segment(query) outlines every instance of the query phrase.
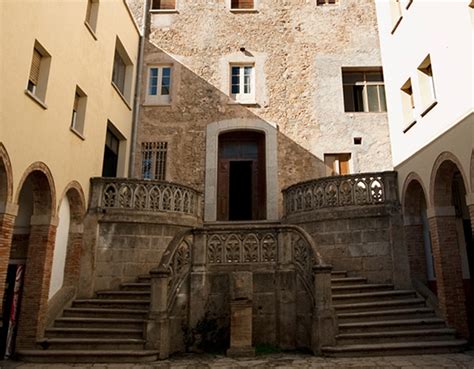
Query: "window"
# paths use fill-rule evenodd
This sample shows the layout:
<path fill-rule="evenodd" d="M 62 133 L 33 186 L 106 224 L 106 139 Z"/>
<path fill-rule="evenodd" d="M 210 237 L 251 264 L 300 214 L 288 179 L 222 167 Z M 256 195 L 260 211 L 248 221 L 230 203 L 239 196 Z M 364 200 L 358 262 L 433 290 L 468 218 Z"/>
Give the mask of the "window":
<path fill-rule="evenodd" d="M 346 153 L 344 154 L 324 154 L 324 160 L 326 167 L 326 175 L 328 176 L 341 175 L 345 175 L 350 174 L 350 164 L 351 154 Z"/>
<path fill-rule="evenodd" d="M 317 0 L 317 5 L 324 5 L 337 4 L 338 2 L 338 0 Z"/>
<path fill-rule="evenodd" d="M 46 97 L 47 80 L 48 80 L 51 57 L 41 45 L 37 42 L 35 42 L 30 69 L 30 71 L 26 89 L 28 94 L 33 97 L 40 101 L 44 106 L 45 95 Z"/>
<path fill-rule="evenodd" d="M 85 23 L 86 25 L 92 33 L 95 33 L 96 31 L 98 15 L 99 0 L 88 0 Z"/>
<path fill-rule="evenodd" d="M 170 104 L 171 100 L 171 88 L 172 66 L 153 66 L 148 68 L 148 81 L 146 101 L 147 103 L 164 104 Z"/>
<path fill-rule="evenodd" d="M 254 0 L 231 0 L 231 9 L 254 9 Z"/>
<path fill-rule="evenodd" d="M 390 0 L 390 9 L 392 25 L 392 34 L 396 29 L 400 23 L 402 19 L 402 14 L 401 9 L 400 0 Z"/>
<path fill-rule="evenodd" d="M 152 10 L 175 10 L 176 8 L 176 0 L 152 0 L 151 9 Z"/>
<path fill-rule="evenodd" d="M 402 108 L 403 112 L 403 116 L 405 127 L 405 133 L 415 122 L 414 115 L 415 107 L 414 98 L 413 93 L 411 79 L 408 79 L 402 87 L 401 90 Z"/>
<path fill-rule="evenodd" d="M 117 37 L 114 58 L 112 78 L 112 82 L 116 89 L 118 90 L 125 101 L 128 104 L 130 100 L 132 87 L 132 78 L 133 66 L 132 62 L 119 39 Z"/>
<path fill-rule="evenodd" d="M 386 105 L 384 84 L 383 75 L 381 70 L 364 72 L 360 71 L 343 71 L 343 83 L 345 112 L 386 112 Z"/>
<path fill-rule="evenodd" d="M 434 105 L 436 102 L 436 94 L 431 62 L 429 54 L 420 65 L 418 68 L 418 77 L 420 89 L 421 101 L 422 107 L 424 112 L 422 115 L 426 114 Z"/>
<path fill-rule="evenodd" d="M 231 84 L 230 89 L 232 98 L 236 101 L 242 103 L 255 103 L 255 80 L 254 65 L 231 65 Z"/>
<path fill-rule="evenodd" d="M 119 159 L 121 139 L 118 133 L 111 123 L 109 122 L 107 127 L 105 144 L 104 153 L 102 175 L 104 177 L 117 177 Z"/>
<path fill-rule="evenodd" d="M 167 143 L 168 142 L 143 142 L 142 145 L 142 178 L 147 179 L 165 180 L 166 176 Z"/>
<path fill-rule="evenodd" d="M 85 118 L 85 114 L 86 108 L 87 97 L 83 91 L 77 86 L 75 93 L 71 121 L 71 130 L 76 133 L 78 133 L 81 138 L 83 138 Z"/>

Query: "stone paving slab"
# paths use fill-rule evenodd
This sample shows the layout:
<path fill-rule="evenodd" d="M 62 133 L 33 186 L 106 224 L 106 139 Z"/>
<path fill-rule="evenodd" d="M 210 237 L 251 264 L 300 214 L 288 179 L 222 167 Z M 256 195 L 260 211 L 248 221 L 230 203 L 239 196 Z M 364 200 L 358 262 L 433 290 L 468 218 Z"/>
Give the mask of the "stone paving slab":
<path fill-rule="evenodd" d="M 357 358 L 342 358 L 338 359 L 317 357 L 306 355 L 298 355 L 280 354 L 261 356 L 250 359 L 233 359 L 222 356 L 198 355 L 180 355 L 167 360 L 144 364 L 45 364 L 13 362 L 14 361 L 0 362 L 0 369 L 239 369 L 243 368 L 264 369 L 294 369 L 389 369 L 438 369 L 451 368 L 474 369 L 474 353 L 464 354 L 425 355 Z"/>

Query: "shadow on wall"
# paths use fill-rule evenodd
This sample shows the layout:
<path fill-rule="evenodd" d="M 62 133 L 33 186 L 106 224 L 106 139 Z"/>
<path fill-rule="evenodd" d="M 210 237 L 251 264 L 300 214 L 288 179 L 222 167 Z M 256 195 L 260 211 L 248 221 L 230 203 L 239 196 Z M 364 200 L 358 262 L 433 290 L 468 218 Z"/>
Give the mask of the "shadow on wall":
<path fill-rule="evenodd" d="M 277 162 L 269 164 L 277 168 L 278 174 L 277 186 L 278 190 L 280 214 L 281 214 L 281 189 L 298 182 L 324 176 L 326 172 L 324 162 L 292 139 L 278 130 L 278 125 L 261 117 L 270 111 L 265 96 L 258 98 L 265 93 L 257 91 L 256 103 L 243 105 L 235 103 L 230 97 L 217 86 L 221 84 L 212 73 L 208 65 L 213 61 L 205 61 L 193 71 L 186 66 L 186 56 L 179 59 L 167 53 L 149 41 L 145 45 L 144 71 L 142 78 L 140 121 L 134 176 L 141 177 L 141 161 L 140 148 L 142 142 L 163 141 L 168 142 L 168 163 L 172 163 L 167 169 L 166 179 L 172 181 L 190 186 L 203 192 L 206 164 L 206 150 L 217 150 L 217 148 L 206 148 L 206 129 L 209 124 L 233 120 L 240 120 L 242 129 L 252 129 L 256 120 L 263 122 L 268 125 L 269 130 L 277 130 Z M 147 96 L 148 86 L 148 67 L 153 65 L 172 66 L 172 79 L 171 102 L 167 105 L 150 103 Z M 280 106 L 277 112 L 273 111 L 272 115 L 277 115 L 280 122 L 285 121 L 286 106 Z M 251 53 L 246 52 L 243 58 L 252 61 Z M 281 94 L 286 94 L 282 89 Z"/>

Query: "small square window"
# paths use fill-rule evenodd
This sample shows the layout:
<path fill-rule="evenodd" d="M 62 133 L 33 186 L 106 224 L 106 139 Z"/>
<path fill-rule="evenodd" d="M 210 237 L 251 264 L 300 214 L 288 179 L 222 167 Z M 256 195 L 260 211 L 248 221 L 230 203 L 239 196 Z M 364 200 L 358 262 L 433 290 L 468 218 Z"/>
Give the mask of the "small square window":
<path fill-rule="evenodd" d="M 176 8 L 176 0 L 152 0 L 151 10 L 175 10 Z"/>
<path fill-rule="evenodd" d="M 231 9 L 254 9 L 255 7 L 254 0 L 231 0 Z"/>
<path fill-rule="evenodd" d="M 231 97 L 236 101 L 242 103 L 255 103 L 255 69 L 253 65 L 231 65 L 231 74 L 230 89 Z"/>
<path fill-rule="evenodd" d="M 343 69 L 342 74 L 345 112 L 386 112 L 386 101 L 383 75 L 381 69 L 370 71 L 348 71 Z"/>
<path fill-rule="evenodd" d="M 350 167 L 351 153 L 342 153 L 340 154 L 324 154 L 324 162 L 326 166 L 326 175 L 329 176 L 346 175 L 350 174 Z"/>
<path fill-rule="evenodd" d="M 79 134 L 83 139 L 85 120 L 86 106 L 87 100 L 87 96 L 77 85 L 74 97 L 74 101 L 72 110 L 71 125 L 71 130 Z"/>
<path fill-rule="evenodd" d="M 361 145 L 362 143 L 362 137 L 354 137 L 353 141 L 354 143 L 354 145 Z"/>
<path fill-rule="evenodd" d="M 317 4 L 318 6 L 323 5 L 334 5 L 338 4 L 338 0 L 317 0 Z"/>
<path fill-rule="evenodd" d="M 146 103 L 155 104 L 171 104 L 171 95 L 172 73 L 172 66 L 150 66 L 148 69 L 148 83 L 147 90 Z"/>
<path fill-rule="evenodd" d="M 38 100 L 44 103 L 46 94 L 47 82 L 48 81 L 50 65 L 51 61 L 51 57 L 41 45 L 35 41 L 29 75 L 26 88 L 27 92 Z"/>

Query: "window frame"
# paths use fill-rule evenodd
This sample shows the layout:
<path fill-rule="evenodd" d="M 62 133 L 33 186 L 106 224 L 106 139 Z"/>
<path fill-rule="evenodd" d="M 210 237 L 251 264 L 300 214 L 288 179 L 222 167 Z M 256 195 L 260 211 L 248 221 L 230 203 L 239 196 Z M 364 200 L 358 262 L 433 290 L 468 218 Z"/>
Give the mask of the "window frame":
<path fill-rule="evenodd" d="M 145 103 L 152 105 L 171 105 L 172 101 L 174 73 L 174 68 L 173 64 L 155 64 L 149 65 L 147 67 L 146 79 L 147 77 L 146 86 L 146 90 Z M 170 69 L 169 82 L 169 94 L 162 94 L 163 82 L 163 71 L 166 67 Z M 152 69 L 158 69 L 157 80 L 157 94 L 153 96 L 150 92 L 151 84 L 151 75 Z"/>
<path fill-rule="evenodd" d="M 433 69 L 431 60 L 431 56 L 428 54 L 424 59 L 417 69 L 418 82 L 419 88 L 421 105 L 422 117 L 426 115 L 437 103 L 437 98 L 436 87 L 433 73 Z"/>
<path fill-rule="evenodd" d="M 85 124 L 85 120 L 87 104 L 87 96 L 82 89 L 78 86 L 76 86 L 74 98 L 70 128 L 70 130 L 84 140 L 85 138 L 84 134 Z M 76 100 L 77 102 L 77 108 L 76 105 Z"/>
<path fill-rule="evenodd" d="M 85 25 L 88 30 L 91 34 L 94 39 L 97 40 L 97 35 L 96 37 L 98 19 L 99 7 L 99 0 L 86 0 L 88 1 L 86 11 L 86 16 L 84 22 Z"/>
<path fill-rule="evenodd" d="M 41 44 L 36 40 L 34 41 L 32 57 L 28 74 L 27 82 L 25 90 L 25 94 L 31 98 L 37 103 L 44 109 L 47 109 L 46 101 L 46 97 L 51 61 L 51 56 Z M 35 56 L 35 52 L 39 54 L 40 56 L 36 85 L 32 80 L 33 64 Z M 34 88 L 29 88 L 31 84 Z"/>
<path fill-rule="evenodd" d="M 251 8 L 241 8 L 233 7 L 232 4 L 232 0 L 227 0 L 227 5 L 230 11 L 235 13 L 256 12 L 258 11 L 259 1 L 260 0 L 253 0 L 253 7 Z"/>
<path fill-rule="evenodd" d="M 167 141 L 153 141 L 149 142 L 141 142 L 141 178 L 144 179 L 166 181 L 167 174 L 168 170 L 168 148 L 169 146 Z M 145 170 L 145 163 L 150 168 Z"/>
<path fill-rule="evenodd" d="M 340 152 L 338 153 L 324 153 L 323 158 L 324 156 L 324 164 L 326 168 L 326 176 L 336 176 L 349 175 L 353 173 L 353 166 L 352 159 L 353 161 L 353 156 L 351 152 Z M 346 161 L 347 165 L 347 173 L 341 173 L 341 163 Z M 329 159 L 333 159 L 332 162 L 332 168 L 328 164 Z M 345 161 L 340 159 L 345 156 L 349 158 Z M 337 166 L 337 170 L 335 170 L 335 163 Z"/>
<path fill-rule="evenodd" d="M 178 1 L 180 0 L 174 0 L 174 8 L 154 8 L 153 6 L 154 1 L 152 0 L 150 2 L 150 10 L 148 10 L 152 13 L 170 13 L 177 12 L 178 10 Z"/>
<path fill-rule="evenodd" d="M 316 0 L 316 6 L 338 6 L 340 2 L 339 0 Z"/>
<path fill-rule="evenodd" d="M 403 132 L 406 133 L 416 122 L 416 105 L 414 96 L 412 79 L 409 77 L 400 89 L 402 110 L 403 118 L 404 128 Z"/>
<path fill-rule="evenodd" d="M 117 36 L 113 57 L 111 83 L 114 88 L 130 111 L 132 106 L 130 104 L 132 96 L 133 82 L 133 71 L 134 67 L 131 59 L 125 48 Z M 118 55 L 124 65 L 123 88 L 116 83 L 115 76 L 117 75 L 116 64 L 116 56 Z"/>
<path fill-rule="evenodd" d="M 229 94 L 233 101 L 240 104 L 256 104 L 256 72 L 255 63 L 230 63 L 229 68 Z M 239 68 L 239 93 L 233 93 L 232 87 L 234 86 L 233 81 L 233 68 Z M 241 92 L 245 85 L 245 68 L 249 67 L 251 68 L 250 85 L 250 93 Z"/>
<path fill-rule="evenodd" d="M 382 68 L 372 69 L 348 69 L 342 68 L 342 85 L 343 89 L 344 111 L 346 113 L 387 113 L 387 105 L 385 89 L 385 82 Z M 362 86 L 362 100 L 363 110 L 355 110 L 355 103 L 354 106 L 354 111 L 347 110 L 346 94 L 345 91 L 346 86 Z M 370 111 L 370 102 L 368 90 L 368 86 L 377 86 L 377 99 L 378 111 Z M 363 78 L 362 80 L 352 83 L 345 83 L 344 80 L 346 74 L 362 74 Z M 367 75 L 371 73 L 380 73 L 382 77 L 381 81 L 368 81 Z M 383 89 L 383 100 L 382 97 L 381 89 Z M 353 91 L 352 96 L 354 96 Z M 355 98 L 352 99 L 355 101 Z"/>

